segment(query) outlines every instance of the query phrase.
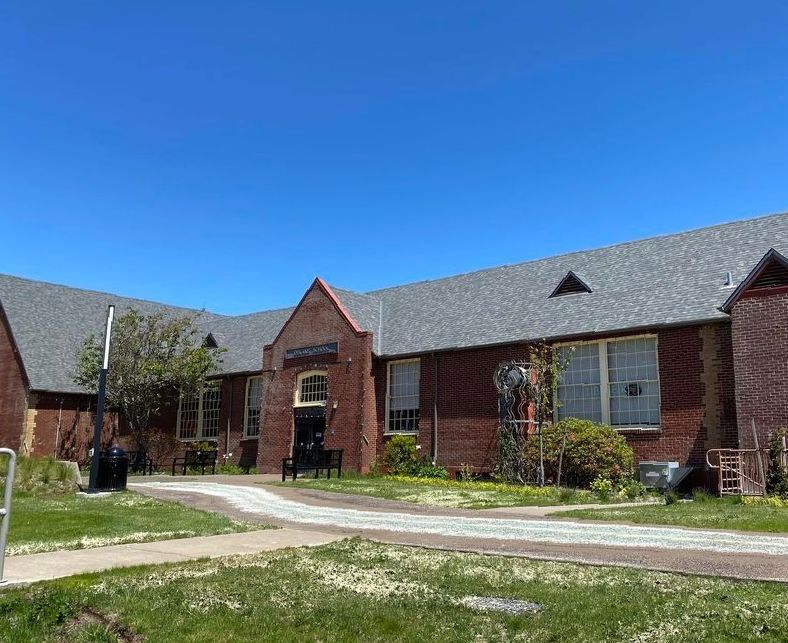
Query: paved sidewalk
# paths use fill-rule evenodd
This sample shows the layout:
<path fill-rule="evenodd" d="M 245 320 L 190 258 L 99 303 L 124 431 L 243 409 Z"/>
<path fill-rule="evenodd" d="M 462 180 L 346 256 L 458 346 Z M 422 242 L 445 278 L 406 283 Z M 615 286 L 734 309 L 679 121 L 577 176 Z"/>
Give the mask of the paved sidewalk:
<path fill-rule="evenodd" d="M 201 558 L 254 553 L 292 547 L 321 545 L 340 539 L 340 535 L 309 530 L 285 529 L 267 529 L 258 531 L 168 540 L 155 542 L 124 544 L 106 547 L 6 557 L 4 576 L 12 586 L 120 567 L 185 561 Z"/>

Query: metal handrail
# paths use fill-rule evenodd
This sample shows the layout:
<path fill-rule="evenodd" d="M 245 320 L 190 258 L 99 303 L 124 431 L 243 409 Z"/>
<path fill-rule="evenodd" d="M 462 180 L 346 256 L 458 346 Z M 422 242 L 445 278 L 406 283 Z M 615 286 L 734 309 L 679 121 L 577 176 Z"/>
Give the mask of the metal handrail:
<path fill-rule="evenodd" d="M 8 582 L 3 576 L 5 557 L 5 552 L 10 519 L 12 493 L 15 474 L 16 454 L 13 450 L 6 448 L 0 448 L 0 455 L 6 455 L 9 459 L 8 469 L 6 473 L 3 505 L 0 509 L 0 587 Z"/>

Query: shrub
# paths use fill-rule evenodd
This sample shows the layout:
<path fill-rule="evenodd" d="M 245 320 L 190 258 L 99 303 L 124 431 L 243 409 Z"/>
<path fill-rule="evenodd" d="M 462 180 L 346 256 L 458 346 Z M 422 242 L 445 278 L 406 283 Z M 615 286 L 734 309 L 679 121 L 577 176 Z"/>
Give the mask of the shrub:
<path fill-rule="evenodd" d="M 256 469 L 252 467 L 244 468 L 238 465 L 229 462 L 225 462 L 217 466 L 216 471 L 217 474 L 228 475 L 243 475 L 256 473 Z"/>
<path fill-rule="evenodd" d="M 568 418 L 543 429 L 545 473 L 546 480 L 555 481 L 557 477 L 559 455 L 562 443 L 566 439 L 562 461 L 561 485 L 587 487 L 598 477 L 608 479 L 614 483 L 632 477 L 634 470 L 634 454 L 623 436 L 610 426 L 574 418 Z M 538 469 L 539 457 L 538 437 L 531 435 L 528 440 L 524 453 L 529 469 L 534 471 Z"/>
<path fill-rule="evenodd" d="M 665 505 L 672 505 L 677 503 L 680 499 L 678 494 L 674 490 L 666 492 L 664 497 L 665 501 Z"/>
<path fill-rule="evenodd" d="M 769 467 L 767 481 L 767 492 L 782 497 L 788 498 L 788 468 L 782 464 L 783 439 L 788 437 L 788 428 L 783 427 L 774 431 L 769 440 Z"/>
<path fill-rule="evenodd" d="M 414 468 L 418 460 L 415 436 L 395 435 L 389 439 L 384 448 L 382 458 L 382 463 L 386 470 L 391 475 L 410 475 Z"/>
<path fill-rule="evenodd" d="M 646 488 L 640 481 L 633 479 L 625 479 L 618 483 L 617 488 L 619 496 L 628 498 L 628 499 L 633 500 L 646 495 Z"/>
<path fill-rule="evenodd" d="M 447 478 L 448 474 L 445 468 L 435 465 L 426 457 L 419 458 L 415 439 L 413 436 L 395 435 L 389 440 L 384 448 L 382 459 L 382 463 L 389 475 L 400 476 L 408 476 L 428 478 Z"/>
<path fill-rule="evenodd" d="M 413 476 L 423 478 L 427 478 L 448 479 L 448 472 L 444 467 L 433 464 L 426 458 L 421 458 L 416 464 L 411 474 Z"/>
<path fill-rule="evenodd" d="M 16 489 L 30 492 L 59 493 L 76 490 L 76 484 L 72 477 L 73 473 L 68 466 L 49 457 L 18 457 L 14 485 Z M 0 476 L 5 480 L 7 461 L 4 457 L 0 462 Z M 0 481 L 0 492 L 4 484 Z"/>
<path fill-rule="evenodd" d="M 610 479 L 599 476 L 591 482 L 591 490 L 602 500 L 607 500 L 612 494 L 614 487 L 613 483 Z"/>

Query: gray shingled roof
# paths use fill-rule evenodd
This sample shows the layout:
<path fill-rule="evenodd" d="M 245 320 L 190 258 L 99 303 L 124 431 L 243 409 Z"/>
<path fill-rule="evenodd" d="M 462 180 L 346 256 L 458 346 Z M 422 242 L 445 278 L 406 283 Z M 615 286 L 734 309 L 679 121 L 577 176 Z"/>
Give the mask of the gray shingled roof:
<path fill-rule="evenodd" d="M 369 295 L 338 288 L 331 286 L 331 290 L 335 293 L 342 304 L 347 311 L 364 331 L 371 331 L 376 334 L 380 331 L 380 314 L 382 303 L 380 299 Z"/>
<path fill-rule="evenodd" d="M 743 280 L 770 247 L 788 251 L 788 213 L 784 213 L 569 254 L 366 293 L 383 301 L 383 331 L 378 354 L 388 356 L 527 340 L 535 340 L 728 318 L 719 309 L 732 291 L 723 287 L 726 271 L 732 271 L 735 284 Z M 555 287 L 570 270 L 580 276 L 593 292 L 548 298 Z"/>
<path fill-rule="evenodd" d="M 262 348 L 265 343 L 271 342 L 293 309 L 277 310 L 234 317 L 223 316 L 203 311 L 177 307 L 104 293 L 78 289 L 4 275 L 0 275 L 0 304 L 5 312 L 33 389 L 46 391 L 69 392 L 83 392 L 73 381 L 78 351 L 86 337 L 93 333 L 101 335 L 105 324 L 107 307 L 111 303 L 116 305 L 118 315 L 133 307 L 145 314 L 196 315 L 196 323 L 205 333 L 212 332 L 220 345 L 228 350 L 223 355 L 219 374 L 260 370 L 262 361 Z"/>
<path fill-rule="evenodd" d="M 362 329 L 375 332 L 376 354 L 394 356 L 457 348 L 727 319 L 719 308 L 732 291 L 723 287 L 726 271 L 732 271 L 735 285 L 745 278 L 770 247 L 788 254 L 788 214 L 780 214 L 607 247 L 364 293 L 331 288 Z M 273 340 L 294 309 L 282 309 L 231 317 L 0 275 L 0 303 L 5 311 L 34 390 L 79 392 L 72 380 L 78 347 L 89 333 L 102 331 L 107 305 L 115 302 L 120 312 L 132 306 L 145 313 L 199 314 L 198 324 L 205 333 L 211 332 L 224 349 L 221 374 L 259 370 L 263 346 Z M 592 292 L 548 298 L 556 286 L 571 269 L 591 287 Z"/>
<path fill-rule="evenodd" d="M 238 316 L 200 321 L 200 325 L 206 332 L 211 332 L 217 341 L 218 345 L 226 350 L 222 355 L 221 373 L 225 374 L 258 371 L 262 368 L 262 348 L 273 341 L 281 328 L 293 312 L 293 307 Z"/>

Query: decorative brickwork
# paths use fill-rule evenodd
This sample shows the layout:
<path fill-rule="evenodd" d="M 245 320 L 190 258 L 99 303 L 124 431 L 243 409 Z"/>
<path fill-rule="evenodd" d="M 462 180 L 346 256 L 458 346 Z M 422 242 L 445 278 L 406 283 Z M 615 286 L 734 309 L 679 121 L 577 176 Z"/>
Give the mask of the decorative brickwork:
<path fill-rule="evenodd" d="M 293 407 L 298 373 L 310 370 L 326 370 L 328 383 L 325 447 L 344 449 L 343 466 L 349 469 L 366 470 L 375 456 L 377 441 L 374 425 L 369 424 L 374 407 L 375 393 L 371 362 L 372 335 L 359 329 L 337 303 L 330 289 L 318 280 L 310 288 L 274 342 L 263 350 L 263 407 L 257 469 L 264 472 L 280 472 L 282 458 L 290 456 L 294 436 Z M 290 360 L 285 359 L 286 350 L 338 342 L 338 352 Z"/>

